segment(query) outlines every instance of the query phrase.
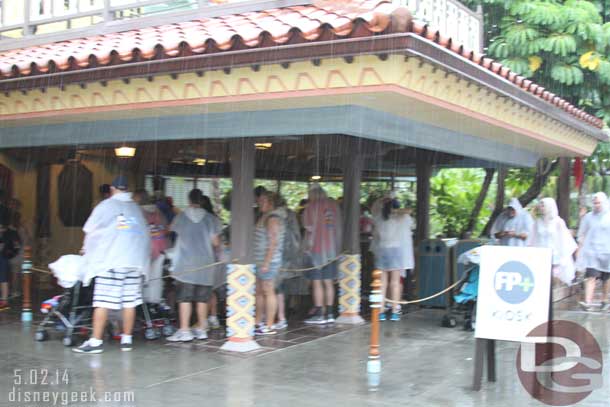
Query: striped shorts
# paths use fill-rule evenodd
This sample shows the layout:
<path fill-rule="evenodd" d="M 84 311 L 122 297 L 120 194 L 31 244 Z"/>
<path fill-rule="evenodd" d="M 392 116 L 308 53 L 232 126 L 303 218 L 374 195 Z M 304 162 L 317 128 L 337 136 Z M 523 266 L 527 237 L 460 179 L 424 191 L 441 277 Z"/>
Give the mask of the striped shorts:
<path fill-rule="evenodd" d="M 96 276 L 95 280 L 93 300 L 93 307 L 117 310 L 124 308 L 134 308 L 142 304 L 142 292 L 140 271 L 137 269 L 127 268 L 123 269 L 109 270 Z"/>

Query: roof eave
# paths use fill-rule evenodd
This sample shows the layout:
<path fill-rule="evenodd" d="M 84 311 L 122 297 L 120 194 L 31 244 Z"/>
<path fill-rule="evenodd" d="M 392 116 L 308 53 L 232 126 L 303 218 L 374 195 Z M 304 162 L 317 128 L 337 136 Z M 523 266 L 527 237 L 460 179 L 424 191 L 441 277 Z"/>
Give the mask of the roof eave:
<path fill-rule="evenodd" d="M 397 33 L 336 40 L 312 42 L 179 57 L 82 69 L 0 80 L 0 92 L 4 92 L 61 86 L 72 83 L 82 83 L 141 77 L 151 77 L 157 75 L 213 70 L 273 63 L 288 63 L 292 61 L 315 60 L 331 57 L 342 57 L 372 54 L 402 53 L 416 56 L 471 81 L 490 88 L 500 94 L 555 119 L 600 141 L 608 141 L 609 137 L 604 130 L 584 122 L 562 109 L 544 100 L 491 71 L 445 48 L 414 33 Z"/>

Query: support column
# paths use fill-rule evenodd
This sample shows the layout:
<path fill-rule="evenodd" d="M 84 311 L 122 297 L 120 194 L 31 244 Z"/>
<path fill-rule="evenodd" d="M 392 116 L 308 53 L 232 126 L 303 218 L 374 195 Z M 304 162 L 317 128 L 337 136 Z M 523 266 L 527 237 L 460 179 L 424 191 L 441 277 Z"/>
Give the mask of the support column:
<path fill-rule="evenodd" d="M 253 195 L 255 167 L 255 145 L 247 139 L 231 140 L 230 147 L 231 173 L 232 181 L 231 206 L 231 261 L 236 263 L 228 265 L 227 292 L 227 340 L 221 349 L 229 351 L 246 352 L 261 348 L 254 340 L 255 282 L 255 267 L 252 263 L 252 249 L 251 244 L 254 227 Z"/>
<path fill-rule="evenodd" d="M 359 225 L 360 215 L 360 186 L 364 162 L 360 147 L 360 140 L 350 138 L 348 147 L 345 155 L 343 183 L 343 220 L 344 224 L 343 233 L 343 244 L 344 254 L 339 262 L 339 314 L 338 323 L 355 324 L 365 323 L 360 315 L 361 293 L 361 266 Z"/>
<path fill-rule="evenodd" d="M 432 165 L 429 159 L 428 153 L 422 152 L 417 160 L 416 167 L 417 187 L 416 228 L 417 226 L 416 244 L 419 244 L 421 241 L 429 238 L 430 230 L 430 180 L 432 173 Z"/>
<path fill-rule="evenodd" d="M 570 159 L 564 157 L 559 159 L 559 176 L 557 186 L 557 200 L 559 215 L 566 223 L 569 228 L 570 218 L 569 216 L 570 212 Z"/>

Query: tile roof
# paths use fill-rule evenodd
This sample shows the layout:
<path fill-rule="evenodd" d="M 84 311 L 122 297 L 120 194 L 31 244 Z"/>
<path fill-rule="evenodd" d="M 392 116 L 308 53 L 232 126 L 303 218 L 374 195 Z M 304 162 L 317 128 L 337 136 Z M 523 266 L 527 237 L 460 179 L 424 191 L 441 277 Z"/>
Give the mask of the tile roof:
<path fill-rule="evenodd" d="M 574 106 L 568 102 L 490 58 L 466 48 L 425 23 L 413 21 L 405 8 L 393 5 L 390 1 L 374 0 L 336 1 L 318 0 L 309 5 L 295 6 L 202 19 L 95 36 L 0 52 L 0 80 L 119 64 L 241 49 L 270 47 L 298 43 L 367 36 L 383 33 L 411 32 L 436 43 L 502 77 L 519 87 L 564 110 L 582 121 L 599 128 L 603 128 L 603 121 Z"/>

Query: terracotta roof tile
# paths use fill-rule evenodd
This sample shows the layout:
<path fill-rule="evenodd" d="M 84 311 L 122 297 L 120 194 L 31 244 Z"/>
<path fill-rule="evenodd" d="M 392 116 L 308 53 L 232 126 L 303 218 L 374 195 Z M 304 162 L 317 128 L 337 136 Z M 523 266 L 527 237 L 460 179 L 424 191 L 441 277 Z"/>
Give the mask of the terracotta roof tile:
<path fill-rule="evenodd" d="M 438 44 L 463 57 L 584 121 L 599 128 L 603 127 L 603 121 L 573 106 L 564 100 L 490 58 L 469 49 L 421 21 L 411 21 L 410 15 L 405 9 L 383 0 L 361 0 L 334 2 L 327 0 L 319 0 L 313 4 L 288 7 L 201 19 L 65 41 L 22 49 L 0 52 L 0 79 L 44 74 L 50 71 L 62 71 L 138 61 L 236 49 L 266 46 L 278 46 L 292 42 L 315 41 L 329 32 L 336 38 L 394 32 L 412 32 Z"/>

